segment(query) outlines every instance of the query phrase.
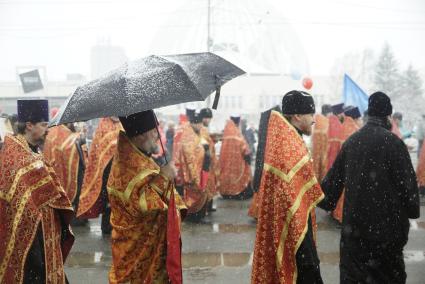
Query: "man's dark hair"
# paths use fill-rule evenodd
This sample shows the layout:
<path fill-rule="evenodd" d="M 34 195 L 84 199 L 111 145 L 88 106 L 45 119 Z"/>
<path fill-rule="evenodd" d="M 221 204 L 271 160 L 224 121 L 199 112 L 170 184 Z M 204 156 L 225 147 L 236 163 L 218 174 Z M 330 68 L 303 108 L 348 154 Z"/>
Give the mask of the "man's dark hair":
<path fill-rule="evenodd" d="M 287 121 L 291 123 L 291 122 L 293 115 L 283 115 L 283 116 Z"/>

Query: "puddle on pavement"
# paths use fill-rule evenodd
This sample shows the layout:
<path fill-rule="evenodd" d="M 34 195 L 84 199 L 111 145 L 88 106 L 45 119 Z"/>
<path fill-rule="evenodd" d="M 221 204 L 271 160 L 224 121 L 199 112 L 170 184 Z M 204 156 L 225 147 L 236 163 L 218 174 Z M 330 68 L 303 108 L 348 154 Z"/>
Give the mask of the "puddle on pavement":
<path fill-rule="evenodd" d="M 218 267 L 222 266 L 227 267 L 241 267 L 250 264 L 251 253 L 184 253 L 182 257 L 183 263 L 183 268 L 187 268 Z M 111 255 L 106 255 L 102 252 L 94 252 L 90 253 L 80 252 L 71 252 L 67 259 L 66 264 L 67 267 L 81 267 L 90 268 L 102 266 L 110 266 L 112 259 Z"/>
<path fill-rule="evenodd" d="M 185 274 L 185 278 L 187 277 L 188 279 L 195 280 L 204 280 L 209 277 L 214 277 L 216 274 L 210 269 L 212 268 L 205 268 L 195 267 L 197 268 L 185 269 L 184 270 Z"/>
<path fill-rule="evenodd" d="M 203 274 L 201 273 L 207 271 L 202 268 L 233 267 L 243 267 L 248 265 L 252 265 L 252 260 L 253 254 L 248 252 L 238 253 L 230 253 L 212 252 L 200 253 L 195 252 L 193 253 L 184 253 L 182 257 L 183 267 L 185 269 L 195 269 L 194 273 Z M 67 267 L 82 267 L 86 268 L 103 267 L 109 267 L 112 261 L 112 257 L 101 252 L 83 253 L 85 252 L 72 252 L 68 257 L 66 264 Z M 322 264 L 335 265 L 339 265 L 339 252 L 319 252 L 319 257 Z M 404 252 L 405 261 L 410 263 L 415 262 L 425 262 L 425 252 L 417 250 L 409 250 Z"/>
<path fill-rule="evenodd" d="M 183 262 L 183 268 L 202 267 L 217 267 L 221 266 L 230 267 L 240 267 L 248 265 L 251 257 L 251 253 L 185 253 L 182 258 Z"/>
<path fill-rule="evenodd" d="M 225 208 L 232 209 L 248 209 L 251 203 L 251 199 L 249 200 L 242 201 L 238 200 L 225 200 L 221 199 L 223 200 L 215 201 L 215 204 L 217 204 L 217 207 L 218 211 L 221 207 L 221 209 Z"/>
<path fill-rule="evenodd" d="M 106 255 L 102 252 L 93 252 L 89 253 L 83 252 L 71 252 L 68 257 L 66 261 L 66 266 L 69 267 L 80 267 L 89 268 L 107 266 L 109 267 L 112 260 L 112 259 L 111 255 Z"/>
<path fill-rule="evenodd" d="M 256 229 L 256 225 L 254 224 L 221 224 L 217 223 L 209 224 L 198 224 L 184 223 L 183 226 L 183 233 L 200 232 L 224 233 L 234 233 L 238 234 L 243 233 L 253 233 L 255 234 Z"/>
<path fill-rule="evenodd" d="M 215 224 L 213 225 L 218 225 L 218 233 L 237 233 L 254 232 L 256 231 L 256 227 L 255 225 L 245 224 Z"/>

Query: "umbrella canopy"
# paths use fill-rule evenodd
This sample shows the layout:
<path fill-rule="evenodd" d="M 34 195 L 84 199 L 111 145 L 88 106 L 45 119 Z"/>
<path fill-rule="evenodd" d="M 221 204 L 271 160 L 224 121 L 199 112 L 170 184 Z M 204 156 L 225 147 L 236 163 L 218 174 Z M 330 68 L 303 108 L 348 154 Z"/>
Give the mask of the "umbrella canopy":
<path fill-rule="evenodd" d="M 205 100 L 213 91 L 220 90 L 221 86 L 232 79 L 245 73 L 243 70 L 213 53 L 194 53 L 177 55 L 159 56 L 154 55 L 128 63 L 98 79 L 92 81 L 76 89 L 74 93 L 70 95 L 54 119 L 50 122 L 50 126 L 79 121 L 83 121 L 101 117 L 116 116 L 127 116 L 134 113 L 180 103 Z"/>

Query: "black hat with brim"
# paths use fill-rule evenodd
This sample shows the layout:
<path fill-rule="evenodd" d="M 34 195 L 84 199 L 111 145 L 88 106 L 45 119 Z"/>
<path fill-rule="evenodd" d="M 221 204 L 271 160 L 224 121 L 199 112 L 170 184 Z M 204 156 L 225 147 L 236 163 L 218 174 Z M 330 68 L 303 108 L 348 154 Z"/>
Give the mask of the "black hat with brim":
<path fill-rule="evenodd" d="M 30 122 L 34 123 L 43 122 L 49 122 L 49 109 L 48 100 L 42 99 L 37 99 L 39 100 L 33 99 L 35 100 L 17 100 L 17 104 L 18 120 L 20 122 Z"/>
<path fill-rule="evenodd" d="M 189 121 L 191 121 L 191 119 L 195 113 L 197 111 L 194 109 L 190 108 L 186 108 L 186 115 Z"/>
<path fill-rule="evenodd" d="M 309 93 L 302 91 L 293 90 L 285 94 L 282 100 L 282 114 L 288 115 L 301 114 L 315 114 L 315 106 L 313 98 Z"/>
<path fill-rule="evenodd" d="M 213 113 L 212 113 L 211 109 L 207 108 L 203 108 L 202 110 L 201 108 L 200 115 L 202 119 L 205 118 L 211 118 L 213 117 Z"/>
<path fill-rule="evenodd" d="M 134 114 L 124 117 L 119 117 L 121 123 L 128 137 L 133 137 L 139 135 L 156 128 L 158 125 L 157 119 L 153 110 L 148 110 Z"/>
<path fill-rule="evenodd" d="M 234 115 L 230 116 L 230 118 L 235 124 L 239 124 L 240 122 L 241 117 L 239 116 Z"/>
<path fill-rule="evenodd" d="M 351 107 L 345 109 L 344 113 L 345 115 L 354 119 L 357 119 L 361 117 L 361 115 L 360 111 L 358 107 L 351 106 Z"/>
<path fill-rule="evenodd" d="M 339 103 L 341 104 L 332 105 L 332 111 L 334 115 L 338 115 L 344 113 L 344 103 Z"/>

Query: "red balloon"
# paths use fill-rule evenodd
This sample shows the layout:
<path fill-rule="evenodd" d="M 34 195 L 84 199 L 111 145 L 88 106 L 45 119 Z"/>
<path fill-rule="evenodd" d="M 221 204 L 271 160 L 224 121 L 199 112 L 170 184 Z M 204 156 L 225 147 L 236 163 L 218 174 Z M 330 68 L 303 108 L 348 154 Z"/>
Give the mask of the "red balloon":
<path fill-rule="evenodd" d="M 313 82 L 311 78 L 307 77 L 306 77 L 302 80 L 302 84 L 305 89 L 310 90 L 312 88 L 313 84 Z"/>

